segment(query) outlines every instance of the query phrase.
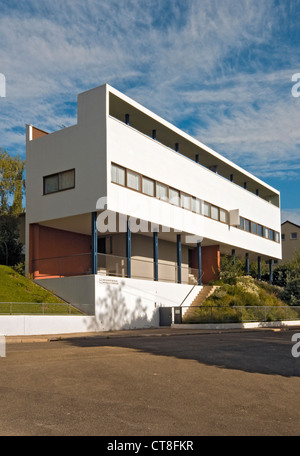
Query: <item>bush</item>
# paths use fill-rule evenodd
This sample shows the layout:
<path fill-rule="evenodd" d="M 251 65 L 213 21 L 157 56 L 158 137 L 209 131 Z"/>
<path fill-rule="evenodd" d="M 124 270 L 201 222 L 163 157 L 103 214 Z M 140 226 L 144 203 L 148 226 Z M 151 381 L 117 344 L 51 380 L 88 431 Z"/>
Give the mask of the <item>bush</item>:
<path fill-rule="evenodd" d="M 19 262 L 21 263 L 16 264 L 13 268 L 18 274 L 25 276 L 25 263 Z"/>
<path fill-rule="evenodd" d="M 291 305 L 296 306 L 300 305 L 300 278 L 296 278 L 296 279 L 289 281 L 286 286 L 282 295 L 283 299 Z"/>

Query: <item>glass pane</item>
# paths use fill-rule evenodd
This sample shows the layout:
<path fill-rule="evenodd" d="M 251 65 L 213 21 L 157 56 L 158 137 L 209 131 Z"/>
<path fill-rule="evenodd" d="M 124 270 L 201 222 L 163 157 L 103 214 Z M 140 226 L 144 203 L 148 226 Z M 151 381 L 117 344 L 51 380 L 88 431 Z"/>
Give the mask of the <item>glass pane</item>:
<path fill-rule="evenodd" d="M 168 197 L 168 189 L 166 185 L 160 183 L 156 183 L 156 197 L 163 200 L 167 201 Z"/>
<path fill-rule="evenodd" d="M 191 197 L 189 195 L 182 193 L 181 194 L 181 206 L 186 209 L 191 210 Z"/>
<path fill-rule="evenodd" d="M 244 229 L 244 218 L 242 217 L 240 217 L 240 222 L 239 227 L 240 229 Z"/>
<path fill-rule="evenodd" d="M 200 214 L 201 212 L 201 205 L 200 200 L 196 198 L 192 198 L 192 211 L 198 213 L 196 214 Z"/>
<path fill-rule="evenodd" d="M 47 177 L 44 178 L 44 190 L 45 194 L 56 192 L 59 190 L 59 183 L 58 174 L 55 175 Z"/>
<path fill-rule="evenodd" d="M 179 191 L 178 191 L 174 189 L 170 188 L 169 191 L 169 202 L 175 205 L 179 205 Z"/>
<path fill-rule="evenodd" d="M 59 179 L 59 189 L 62 190 L 70 188 L 73 188 L 75 185 L 75 174 L 74 170 L 69 170 L 71 171 L 64 172 L 60 174 Z"/>
<path fill-rule="evenodd" d="M 269 238 L 269 232 L 268 228 L 265 228 L 264 226 L 264 236 L 265 238 Z"/>
<path fill-rule="evenodd" d="M 127 187 L 137 190 L 140 190 L 141 186 L 140 179 L 140 175 L 134 172 L 127 170 Z"/>
<path fill-rule="evenodd" d="M 257 232 L 257 224 L 253 222 L 251 222 L 251 233 L 256 234 Z"/>
<path fill-rule="evenodd" d="M 211 218 L 215 220 L 219 220 L 219 211 L 218 207 L 212 206 L 211 207 Z"/>
<path fill-rule="evenodd" d="M 210 204 L 205 202 L 204 201 L 203 208 L 203 215 L 210 217 Z"/>
<path fill-rule="evenodd" d="M 277 232 L 275 232 L 275 241 L 278 242 L 279 242 L 279 233 Z"/>
<path fill-rule="evenodd" d="M 125 169 L 115 165 L 112 165 L 111 168 L 111 176 L 112 182 L 125 186 Z"/>
<path fill-rule="evenodd" d="M 224 223 L 228 223 L 228 215 L 227 211 L 226 211 L 222 209 L 220 209 L 220 221 Z"/>
<path fill-rule="evenodd" d="M 263 227 L 261 225 L 257 225 L 257 233 L 259 236 L 263 236 Z"/>
<path fill-rule="evenodd" d="M 250 221 L 245 219 L 244 227 L 245 231 L 251 232 L 250 231 Z"/>
<path fill-rule="evenodd" d="M 143 177 L 142 180 L 142 189 L 143 193 L 152 196 L 154 196 L 154 189 L 155 189 L 154 185 L 154 181 L 145 177 Z"/>
<path fill-rule="evenodd" d="M 272 230 L 270 230 L 270 240 L 274 240 L 274 231 Z"/>

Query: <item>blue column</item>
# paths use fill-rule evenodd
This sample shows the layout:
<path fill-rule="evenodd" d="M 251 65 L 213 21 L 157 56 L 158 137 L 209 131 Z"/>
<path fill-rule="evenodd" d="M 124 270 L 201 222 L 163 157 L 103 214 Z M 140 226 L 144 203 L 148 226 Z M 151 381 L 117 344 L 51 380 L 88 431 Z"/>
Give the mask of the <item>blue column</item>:
<path fill-rule="evenodd" d="M 181 274 L 181 262 L 182 264 L 181 255 L 181 236 L 179 233 L 177 236 L 177 266 L 178 270 L 177 271 L 178 283 L 181 283 L 182 279 Z"/>
<path fill-rule="evenodd" d="M 235 249 L 232 249 L 232 263 L 234 267 L 236 263 Z"/>
<path fill-rule="evenodd" d="M 158 232 L 154 231 L 153 234 L 153 252 L 154 270 L 154 280 L 157 281 L 158 281 Z"/>
<path fill-rule="evenodd" d="M 271 259 L 269 259 L 269 283 L 272 284 L 273 282 L 273 260 Z"/>
<path fill-rule="evenodd" d="M 249 257 L 249 253 L 246 253 L 245 258 L 246 258 L 246 262 L 245 266 L 246 274 L 249 275 L 250 273 L 250 268 Z"/>
<path fill-rule="evenodd" d="M 202 285 L 202 259 L 201 242 L 198 241 L 197 244 L 197 252 L 198 270 L 198 285 Z"/>
<path fill-rule="evenodd" d="M 258 279 L 261 280 L 261 256 L 258 256 Z"/>
<path fill-rule="evenodd" d="M 97 274 L 97 252 L 98 248 L 97 243 L 98 243 L 97 232 L 97 227 L 96 223 L 97 219 L 97 212 L 93 212 L 91 215 L 92 221 L 91 233 L 92 253 L 92 274 Z"/>
<path fill-rule="evenodd" d="M 131 232 L 129 222 L 127 219 L 127 223 L 126 242 L 126 248 L 127 266 L 127 277 L 130 278 L 131 278 Z"/>

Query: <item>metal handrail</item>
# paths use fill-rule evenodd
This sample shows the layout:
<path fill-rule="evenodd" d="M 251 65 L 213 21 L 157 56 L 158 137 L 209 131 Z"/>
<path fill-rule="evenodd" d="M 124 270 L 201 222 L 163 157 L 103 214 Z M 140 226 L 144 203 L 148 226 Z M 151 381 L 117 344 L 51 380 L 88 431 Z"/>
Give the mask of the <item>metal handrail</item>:
<path fill-rule="evenodd" d="M 221 317 L 216 319 L 220 322 L 228 322 L 230 319 L 229 315 L 229 320 L 226 317 L 225 311 L 231 310 L 236 311 L 236 314 L 231 316 L 231 319 L 240 316 L 241 318 L 240 322 L 244 322 L 257 321 L 265 322 L 269 321 L 268 316 L 270 317 L 270 312 L 275 311 L 285 311 L 284 319 L 290 321 L 296 320 L 300 320 L 300 306 L 267 306 L 263 305 L 259 306 L 206 306 L 203 305 L 199 306 L 185 306 L 186 310 L 190 309 L 192 313 L 188 315 L 183 314 L 183 319 L 186 319 L 187 324 L 190 321 L 197 323 L 216 322 L 216 320 L 213 316 L 213 310 L 217 311 Z M 249 311 L 254 311 L 254 315 L 250 318 L 243 319 L 242 311 L 250 312 Z M 204 315 L 194 313 L 196 309 L 200 309 L 204 311 L 210 311 L 206 319 Z M 262 318 L 255 318 L 255 313 L 258 309 L 263 312 Z M 294 311 L 295 315 L 288 315 L 288 311 Z M 205 318 L 205 320 L 201 320 L 201 318 Z M 222 312 L 225 314 L 222 317 Z M 283 319 L 281 316 L 280 320 Z M 275 321 L 280 321 L 278 320 L 272 320 Z"/>
<path fill-rule="evenodd" d="M 42 312 L 41 314 L 44 315 L 45 313 L 45 306 L 64 306 L 68 308 L 68 312 L 69 316 L 71 313 L 71 309 L 72 307 L 75 309 L 80 311 L 80 309 L 77 309 L 74 305 L 70 303 L 56 302 L 49 303 L 33 302 L 13 302 L 10 301 L 6 302 L 0 302 L 0 306 L 3 305 L 9 306 L 9 312 L 2 312 L 0 308 L 0 315 L 13 315 L 13 311 L 12 310 L 13 306 L 19 305 L 26 306 L 41 306 Z M 18 311 L 16 315 L 21 315 Z M 38 312 L 34 312 L 35 315 Z M 22 313 L 23 315 L 27 313 Z"/>

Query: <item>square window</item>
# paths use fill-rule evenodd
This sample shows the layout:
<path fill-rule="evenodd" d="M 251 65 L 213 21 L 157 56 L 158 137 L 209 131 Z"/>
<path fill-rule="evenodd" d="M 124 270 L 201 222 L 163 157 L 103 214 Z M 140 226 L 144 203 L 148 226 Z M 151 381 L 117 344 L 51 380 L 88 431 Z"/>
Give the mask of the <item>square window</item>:
<path fill-rule="evenodd" d="M 208 216 L 206 217 L 210 217 L 210 204 L 205 202 L 203 204 L 203 215 Z"/>
<path fill-rule="evenodd" d="M 112 182 L 125 186 L 125 169 L 116 165 L 112 164 L 111 169 L 111 178 Z"/>
<path fill-rule="evenodd" d="M 75 174 L 74 170 L 70 170 L 59 174 L 59 190 L 63 190 L 73 188 L 75 185 Z"/>
<path fill-rule="evenodd" d="M 142 192 L 147 195 L 151 196 L 155 196 L 155 185 L 154 181 L 148 178 L 144 177 L 142 179 Z"/>
<path fill-rule="evenodd" d="M 256 234 L 257 234 L 257 224 L 255 222 L 251 222 L 251 233 Z"/>
<path fill-rule="evenodd" d="M 220 214 L 220 221 L 224 223 L 228 223 L 228 212 L 222 209 L 221 208 L 219 212 Z"/>
<path fill-rule="evenodd" d="M 184 193 L 181 193 L 181 207 L 185 208 L 186 209 L 191 210 L 191 197 L 188 195 Z"/>
<path fill-rule="evenodd" d="M 269 229 L 264 227 L 264 231 L 263 229 L 264 233 L 264 237 L 268 239 L 269 239 Z"/>
<path fill-rule="evenodd" d="M 292 232 L 290 236 L 290 239 L 295 240 L 297 240 L 297 232 Z"/>
<path fill-rule="evenodd" d="M 60 191 L 59 190 L 59 176 L 60 175 L 56 174 L 55 175 L 44 177 L 44 194 L 47 194 Z"/>
<path fill-rule="evenodd" d="M 250 232 L 250 221 L 246 219 L 244 221 L 244 227 L 245 231 Z"/>
<path fill-rule="evenodd" d="M 211 206 L 211 218 L 215 220 L 219 220 L 219 208 L 215 206 Z"/>
<path fill-rule="evenodd" d="M 192 198 L 192 211 L 198 214 L 201 214 L 201 204 L 200 200 L 196 198 Z"/>
<path fill-rule="evenodd" d="M 169 202 L 172 204 L 179 206 L 180 196 L 179 191 L 175 189 L 171 188 L 169 188 Z"/>
<path fill-rule="evenodd" d="M 141 176 L 133 171 L 127 170 L 127 187 L 136 190 L 141 190 Z"/>
<path fill-rule="evenodd" d="M 262 225 L 257 225 L 257 233 L 259 236 L 263 236 L 263 229 Z"/>
<path fill-rule="evenodd" d="M 156 183 L 156 197 L 162 200 L 167 201 L 168 199 L 168 187 L 165 185 L 160 183 Z"/>

